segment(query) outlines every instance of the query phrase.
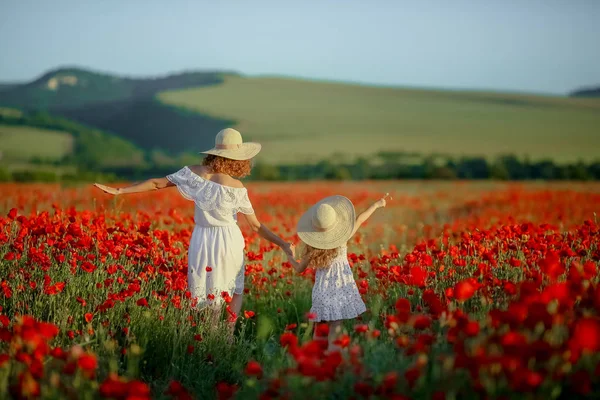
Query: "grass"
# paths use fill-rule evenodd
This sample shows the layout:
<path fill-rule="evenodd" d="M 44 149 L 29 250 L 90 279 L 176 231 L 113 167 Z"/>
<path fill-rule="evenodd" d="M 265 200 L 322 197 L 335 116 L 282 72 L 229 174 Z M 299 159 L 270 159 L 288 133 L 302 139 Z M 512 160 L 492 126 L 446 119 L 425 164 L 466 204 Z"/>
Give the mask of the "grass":
<path fill-rule="evenodd" d="M 72 136 L 64 132 L 36 128 L 24 126 L 0 125 L 0 151 L 2 154 L 1 160 L 13 162 L 20 161 L 27 161 L 35 157 L 47 160 L 59 160 L 64 156 L 70 154 L 73 150 L 73 140 Z"/>
<path fill-rule="evenodd" d="M 236 127 L 249 139 L 263 143 L 262 161 L 280 163 L 316 161 L 342 153 L 347 156 L 367 156 L 380 151 L 398 151 L 460 155 L 481 155 L 489 157 L 509 153 L 529 157 L 534 160 L 549 158 L 561 163 L 580 160 L 589 161 L 598 159 L 597 150 L 600 146 L 600 101 L 596 99 L 584 99 L 476 92 L 440 91 L 376 87 L 275 78 L 256 78 L 226 77 L 223 85 L 163 92 L 158 95 L 160 101 L 217 118 L 236 121 Z"/>

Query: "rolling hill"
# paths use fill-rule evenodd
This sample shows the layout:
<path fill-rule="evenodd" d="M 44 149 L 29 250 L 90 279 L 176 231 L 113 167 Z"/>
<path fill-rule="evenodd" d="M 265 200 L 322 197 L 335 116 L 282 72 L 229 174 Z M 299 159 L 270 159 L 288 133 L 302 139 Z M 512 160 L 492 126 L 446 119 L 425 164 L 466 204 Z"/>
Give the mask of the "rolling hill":
<path fill-rule="evenodd" d="M 223 83 L 223 76 L 234 74 L 214 71 L 202 72 L 187 72 L 155 78 L 136 79 L 122 77 L 75 68 L 62 68 L 49 72 L 29 83 L 12 85 L 0 90 L 0 106 L 19 108 L 27 112 L 43 110 L 53 115 L 59 116 L 112 133 L 146 150 L 160 149 L 174 154 L 189 150 L 194 150 L 199 135 L 214 136 L 215 130 L 219 130 L 232 122 L 227 120 L 220 120 L 166 106 L 157 102 L 154 95 L 164 90 L 215 85 Z"/>
<path fill-rule="evenodd" d="M 74 146 L 72 135 L 63 131 L 56 131 L 28 126 L 17 126 L 0 124 L 0 161 L 14 163 L 25 163 L 35 158 L 51 161 L 57 161 L 68 155 L 72 154 Z M 23 143 L 30 143 L 25 147 Z"/>
<path fill-rule="evenodd" d="M 48 72 L 31 82 L 22 84 L 11 84 L 0 91 L 0 104 L 9 105 L 26 110 L 39 109 L 53 110 L 68 108 L 78 108 L 93 104 L 148 98 L 161 91 L 166 90 L 220 84 L 223 80 L 223 72 L 188 72 L 153 78 L 129 78 L 77 68 L 60 68 Z"/>
<path fill-rule="evenodd" d="M 574 91 L 569 95 L 572 97 L 600 97 L 600 87 L 589 87 L 591 88 L 587 88 Z"/>
<path fill-rule="evenodd" d="M 564 162 L 597 160 L 600 141 L 600 99 L 573 97 L 551 97 L 467 91 L 443 91 L 380 87 L 268 77 L 251 78 L 228 72 L 188 72 L 155 78 L 135 79 L 75 68 L 62 68 L 51 71 L 28 83 L 0 85 L 0 106 L 21 109 L 27 116 L 19 119 L 13 116 L 9 125 L 29 125 L 34 128 L 68 132 L 74 136 L 74 154 L 83 162 L 85 158 L 102 159 L 102 149 L 113 164 L 123 164 L 128 155 L 137 160 L 159 152 L 169 156 L 195 152 L 213 146 L 215 133 L 227 126 L 236 126 L 247 139 L 264 143 L 260 161 L 277 164 L 312 163 L 324 160 L 345 161 L 359 156 L 368 158 L 379 152 L 433 154 L 492 157 L 507 154 Z"/>
<path fill-rule="evenodd" d="M 0 164 L 12 164 L 17 163 L 22 165 L 34 160 L 96 168 L 97 167 L 137 166 L 143 164 L 145 156 L 144 152 L 128 141 L 122 138 L 82 124 L 43 112 L 25 112 L 17 109 L 0 107 L 0 149 L 3 153 Z"/>
<path fill-rule="evenodd" d="M 600 142 L 600 100 L 476 92 L 440 91 L 375 87 L 274 78 L 248 78 L 233 76 L 225 78 L 223 85 L 163 92 L 157 96 L 164 103 L 220 119 L 236 121 L 236 125 L 246 137 L 263 143 L 262 159 L 273 163 L 308 162 L 326 159 L 341 159 L 336 154 L 351 156 L 368 156 L 380 151 L 493 156 L 510 153 L 535 159 L 549 158 L 561 162 L 597 160 Z M 207 140 L 203 147 L 211 145 Z"/>

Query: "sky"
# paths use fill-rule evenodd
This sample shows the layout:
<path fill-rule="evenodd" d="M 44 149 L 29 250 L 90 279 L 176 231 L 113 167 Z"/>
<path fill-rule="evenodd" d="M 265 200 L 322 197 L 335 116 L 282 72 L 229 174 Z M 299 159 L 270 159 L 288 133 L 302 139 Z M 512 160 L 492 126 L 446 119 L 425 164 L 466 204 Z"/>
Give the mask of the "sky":
<path fill-rule="evenodd" d="M 171 0 L 0 0 L 0 81 L 29 81 L 59 66 L 75 66 L 127 76 L 157 76 L 187 70 L 228 70 L 250 75 L 274 75 L 395 86 L 564 94 L 574 89 L 600 84 L 600 0 L 427 0 L 413 1 L 391 0 L 285 0 L 273 1 L 249 0 L 193 1 Z"/>

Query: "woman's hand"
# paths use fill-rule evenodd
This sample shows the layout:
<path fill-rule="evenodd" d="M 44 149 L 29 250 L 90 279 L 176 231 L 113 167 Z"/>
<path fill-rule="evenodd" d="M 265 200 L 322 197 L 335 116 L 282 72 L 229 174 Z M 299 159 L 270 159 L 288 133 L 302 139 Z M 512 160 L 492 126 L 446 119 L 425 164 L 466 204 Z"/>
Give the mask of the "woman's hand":
<path fill-rule="evenodd" d="M 296 257 L 296 245 L 292 243 L 288 243 L 290 249 L 292 254 L 290 255 L 295 259 Z"/>
<path fill-rule="evenodd" d="M 120 192 L 118 188 L 115 188 L 104 185 L 97 183 L 95 183 L 94 186 L 98 188 L 104 192 L 113 195 L 118 195 Z"/>
<path fill-rule="evenodd" d="M 374 204 L 378 207 L 376 208 L 382 208 L 386 206 L 387 204 L 386 199 L 389 195 L 389 193 L 386 193 L 384 197 L 383 197 Z M 389 199 L 392 200 L 391 196 Z"/>
<path fill-rule="evenodd" d="M 291 258 L 294 258 L 295 256 L 295 247 L 293 244 L 289 243 L 285 243 L 282 247 L 281 245 L 282 250 Z"/>

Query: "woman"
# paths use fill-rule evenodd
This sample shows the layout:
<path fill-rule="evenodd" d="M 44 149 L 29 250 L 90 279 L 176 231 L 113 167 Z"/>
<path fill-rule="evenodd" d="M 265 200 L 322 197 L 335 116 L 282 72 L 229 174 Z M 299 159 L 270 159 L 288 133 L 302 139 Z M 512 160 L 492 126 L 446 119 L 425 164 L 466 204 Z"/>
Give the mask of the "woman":
<path fill-rule="evenodd" d="M 188 256 L 188 286 L 192 296 L 197 298 L 199 306 L 222 306 L 224 298 L 221 293 L 226 292 L 231 298 L 231 309 L 237 315 L 241 309 L 244 285 L 244 239 L 237 223 L 237 212 L 242 213 L 252 229 L 265 239 L 281 247 L 287 254 L 292 255 L 290 245 L 261 224 L 256 217 L 245 187 L 238 179 L 251 174 L 251 159 L 259 153 L 261 145 L 257 143 L 243 143 L 241 133 L 228 127 L 217 134 L 214 148 L 202 153 L 207 154 L 202 165 L 186 167 L 164 178 L 150 179 L 144 182 L 123 188 L 114 188 L 99 184 L 94 185 L 107 193 L 114 195 L 151 191 L 176 186 L 182 195 L 195 203 L 195 227 L 190 242 Z"/>

